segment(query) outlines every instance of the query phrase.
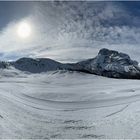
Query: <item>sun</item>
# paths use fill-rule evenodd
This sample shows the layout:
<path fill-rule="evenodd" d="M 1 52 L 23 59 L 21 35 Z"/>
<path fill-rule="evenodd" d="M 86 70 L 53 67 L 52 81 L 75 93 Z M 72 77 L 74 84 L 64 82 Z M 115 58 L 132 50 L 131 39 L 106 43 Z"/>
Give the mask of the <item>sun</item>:
<path fill-rule="evenodd" d="M 31 26 L 28 22 L 24 21 L 20 23 L 19 23 L 17 27 L 17 35 L 21 38 L 27 38 L 31 36 Z"/>

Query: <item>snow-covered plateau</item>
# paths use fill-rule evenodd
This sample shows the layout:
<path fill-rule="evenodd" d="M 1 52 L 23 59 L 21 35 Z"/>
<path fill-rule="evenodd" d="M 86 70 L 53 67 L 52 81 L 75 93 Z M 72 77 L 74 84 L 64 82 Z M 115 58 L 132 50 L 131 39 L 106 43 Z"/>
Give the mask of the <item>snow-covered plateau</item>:
<path fill-rule="evenodd" d="M 29 138 L 38 139 L 45 138 L 52 139 L 56 138 L 60 139 L 65 138 L 75 139 L 101 138 L 140 138 L 140 80 L 107 78 L 102 76 L 76 71 L 56 70 L 40 73 L 31 73 L 19 70 L 14 67 L 5 68 L 5 63 L 0 70 L 0 138 L 22 138 L 24 139 Z M 131 64 L 139 65 L 135 61 Z M 53 63 L 58 64 L 54 60 Z"/>

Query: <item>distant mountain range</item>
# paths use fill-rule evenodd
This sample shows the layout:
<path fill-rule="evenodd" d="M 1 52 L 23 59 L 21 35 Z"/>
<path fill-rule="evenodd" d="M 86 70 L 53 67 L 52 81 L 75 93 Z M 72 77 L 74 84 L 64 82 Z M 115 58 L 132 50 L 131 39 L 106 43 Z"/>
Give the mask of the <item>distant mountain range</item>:
<path fill-rule="evenodd" d="M 117 78 L 136 79 L 140 79 L 140 68 L 137 61 L 131 59 L 128 55 L 124 53 L 120 53 L 116 51 L 103 48 L 103 49 L 100 50 L 98 54 L 95 58 L 88 59 L 77 63 L 64 63 L 64 64 L 48 58 L 39 58 L 35 59 L 29 58 L 21 58 L 16 61 L 10 62 L 0 62 L 0 68 L 2 69 L 6 69 L 11 67 L 11 66 L 21 71 L 24 71 L 32 73 L 38 73 L 50 71 L 61 70 L 76 71 L 88 73 L 113 78 Z"/>

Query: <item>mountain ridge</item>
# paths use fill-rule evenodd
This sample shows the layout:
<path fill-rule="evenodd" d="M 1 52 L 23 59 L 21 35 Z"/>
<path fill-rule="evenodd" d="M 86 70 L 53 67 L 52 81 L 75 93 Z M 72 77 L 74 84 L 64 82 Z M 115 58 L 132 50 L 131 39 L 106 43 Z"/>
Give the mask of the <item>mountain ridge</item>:
<path fill-rule="evenodd" d="M 23 57 L 15 61 L 9 62 L 0 62 L 0 68 L 3 69 L 7 68 L 10 66 L 11 66 L 21 71 L 24 71 L 32 73 L 38 73 L 50 71 L 61 70 L 76 71 L 88 73 L 113 78 L 117 78 L 136 79 L 140 79 L 140 68 L 137 61 L 131 59 L 127 54 L 120 52 L 115 51 L 113 50 L 109 50 L 105 48 L 101 49 L 96 57 L 75 63 L 61 63 L 57 61 L 53 60 L 49 58 L 35 58 L 37 59 Z"/>

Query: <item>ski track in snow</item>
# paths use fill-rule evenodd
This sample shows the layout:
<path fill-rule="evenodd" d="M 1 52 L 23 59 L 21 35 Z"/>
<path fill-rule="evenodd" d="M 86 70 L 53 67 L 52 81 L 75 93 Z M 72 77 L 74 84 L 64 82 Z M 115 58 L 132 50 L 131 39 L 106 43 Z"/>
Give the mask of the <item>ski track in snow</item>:
<path fill-rule="evenodd" d="M 9 77 L 1 76 L 0 83 L 0 138 L 71 138 L 136 138 L 140 138 L 140 133 L 139 135 L 140 127 L 139 125 L 140 121 L 140 107 L 139 109 L 140 101 L 140 80 L 115 79 L 107 78 L 88 74 L 73 72 L 50 72 L 45 74 L 35 74 L 25 75 L 21 73 L 20 76 L 13 76 Z"/>

